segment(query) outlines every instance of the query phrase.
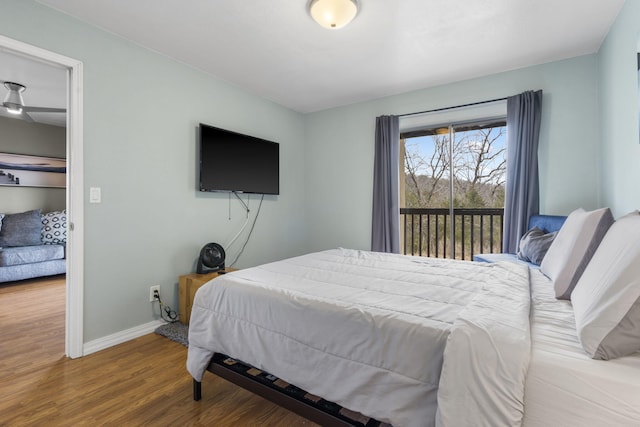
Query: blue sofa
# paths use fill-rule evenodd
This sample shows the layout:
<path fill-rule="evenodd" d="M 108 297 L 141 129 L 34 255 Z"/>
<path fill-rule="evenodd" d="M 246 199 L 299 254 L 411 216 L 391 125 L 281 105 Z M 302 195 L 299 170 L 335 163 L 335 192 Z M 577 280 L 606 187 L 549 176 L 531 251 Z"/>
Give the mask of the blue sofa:
<path fill-rule="evenodd" d="M 529 218 L 528 226 L 528 230 L 537 227 L 547 233 L 558 231 L 562 226 L 567 218 L 566 216 L 544 215 L 534 215 Z M 485 254 L 477 254 L 473 256 L 473 261 L 482 262 L 494 262 L 507 261 L 525 264 L 534 268 L 539 268 L 539 266 L 519 259 L 516 254 L 504 253 L 489 253 Z"/>
<path fill-rule="evenodd" d="M 66 272 L 65 245 L 37 245 L 35 246 L 11 247 L 0 249 L 0 283 L 5 282 L 23 280 L 38 277 L 61 274 Z"/>
<path fill-rule="evenodd" d="M 61 274 L 66 273 L 66 210 L 56 211 L 42 214 L 40 209 L 12 214 L 0 214 L 0 283 L 29 279 L 37 277 Z"/>

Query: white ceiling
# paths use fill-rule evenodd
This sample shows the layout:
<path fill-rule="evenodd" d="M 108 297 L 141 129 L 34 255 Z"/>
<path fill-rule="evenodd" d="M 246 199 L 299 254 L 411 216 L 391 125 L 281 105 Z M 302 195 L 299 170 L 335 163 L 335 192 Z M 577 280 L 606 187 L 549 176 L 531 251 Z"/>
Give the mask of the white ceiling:
<path fill-rule="evenodd" d="M 307 10 L 308 0 L 135 0 L 38 0 L 44 4 L 228 81 L 257 95 L 303 113 L 310 112 L 562 59 L 597 52 L 625 0 L 359 0 L 360 10 L 353 22 L 344 28 L 332 31 L 322 28 L 311 19 Z M 24 101 L 30 104 L 29 94 L 37 92 L 28 88 Z"/>

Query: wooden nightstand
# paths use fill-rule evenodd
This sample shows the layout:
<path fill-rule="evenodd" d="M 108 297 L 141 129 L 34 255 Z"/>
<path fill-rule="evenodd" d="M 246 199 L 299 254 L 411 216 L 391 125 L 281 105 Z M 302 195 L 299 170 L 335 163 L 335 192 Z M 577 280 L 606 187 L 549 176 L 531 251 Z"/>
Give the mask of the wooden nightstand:
<path fill-rule="evenodd" d="M 179 321 L 188 325 L 189 323 L 191 312 L 196 291 L 207 282 L 219 276 L 219 271 L 206 274 L 198 274 L 194 273 L 183 275 L 179 277 Z M 227 273 L 238 270 L 233 268 L 227 268 L 223 271 Z"/>

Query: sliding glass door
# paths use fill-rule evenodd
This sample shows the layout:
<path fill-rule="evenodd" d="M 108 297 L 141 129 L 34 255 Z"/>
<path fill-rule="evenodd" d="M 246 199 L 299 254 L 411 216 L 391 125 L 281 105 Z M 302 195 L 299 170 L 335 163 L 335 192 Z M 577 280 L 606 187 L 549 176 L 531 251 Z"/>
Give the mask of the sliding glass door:
<path fill-rule="evenodd" d="M 504 120 L 452 124 L 409 132 L 402 134 L 401 158 L 404 175 L 401 179 L 401 243 L 405 254 L 446 258 L 471 259 L 474 253 L 499 251 L 502 234 L 502 221 L 506 172 L 506 124 Z"/>

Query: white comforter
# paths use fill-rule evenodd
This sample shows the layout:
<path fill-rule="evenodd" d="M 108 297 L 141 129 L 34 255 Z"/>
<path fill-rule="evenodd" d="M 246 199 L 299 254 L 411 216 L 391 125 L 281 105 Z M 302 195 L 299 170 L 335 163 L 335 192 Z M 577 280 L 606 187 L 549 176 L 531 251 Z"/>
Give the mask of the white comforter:
<path fill-rule="evenodd" d="M 201 380 L 213 352 L 224 353 L 269 372 L 316 395 L 395 426 L 519 426 L 522 420 L 524 382 L 530 354 L 529 317 L 529 273 L 526 267 L 512 263 L 484 264 L 337 249 L 298 257 L 227 274 L 204 286 L 196 294 L 190 323 L 187 368 L 196 380 Z"/>

